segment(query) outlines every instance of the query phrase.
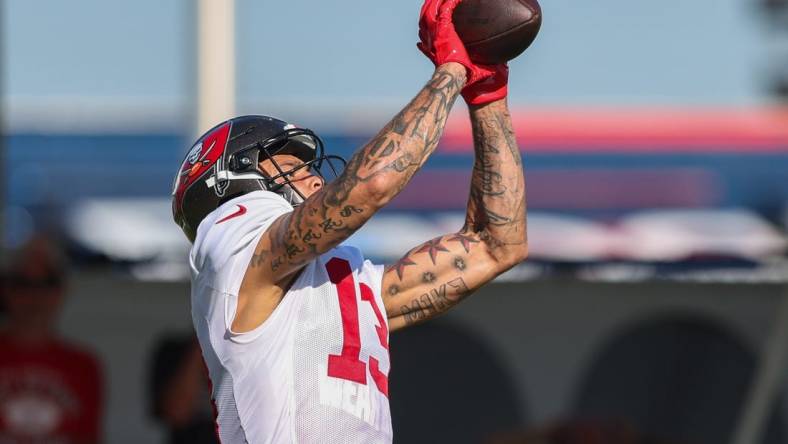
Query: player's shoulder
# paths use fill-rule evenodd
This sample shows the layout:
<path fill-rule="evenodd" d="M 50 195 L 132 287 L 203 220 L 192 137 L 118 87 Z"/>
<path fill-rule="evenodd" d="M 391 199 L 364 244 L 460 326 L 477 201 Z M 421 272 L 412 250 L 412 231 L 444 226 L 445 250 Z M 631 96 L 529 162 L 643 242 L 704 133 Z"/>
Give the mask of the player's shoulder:
<path fill-rule="evenodd" d="M 260 190 L 231 199 L 225 202 L 206 216 L 199 226 L 197 236 L 199 239 L 201 232 L 213 231 L 218 227 L 225 227 L 232 224 L 241 223 L 252 220 L 258 220 L 262 217 L 264 218 L 270 215 L 290 211 L 294 208 L 283 198 L 277 194 L 269 191 Z"/>
<path fill-rule="evenodd" d="M 191 252 L 193 264 L 199 268 L 211 256 L 216 262 L 215 266 L 223 263 L 224 259 L 247 246 L 262 234 L 272 222 L 282 215 L 292 211 L 293 207 L 282 197 L 274 193 L 260 190 L 227 201 L 205 217 L 198 227 L 197 234 Z"/>
<path fill-rule="evenodd" d="M 197 234 L 194 244 L 195 246 L 204 242 L 208 238 L 227 231 L 237 231 L 239 227 L 249 225 L 253 227 L 258 225 L 287 212 L 292 211 L 293 207 L 282 197 L 272 192 L 260 190 L 231 199 L 221 205 L 205 217 L 198 227 Z"/>

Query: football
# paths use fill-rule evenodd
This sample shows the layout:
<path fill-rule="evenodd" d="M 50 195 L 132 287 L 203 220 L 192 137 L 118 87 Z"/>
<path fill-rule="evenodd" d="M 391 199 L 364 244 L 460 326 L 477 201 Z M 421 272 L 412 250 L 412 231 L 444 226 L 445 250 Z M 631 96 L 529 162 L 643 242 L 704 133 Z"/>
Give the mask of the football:
<path fill-rule="evenodd" d="M 496 64 L 506 62 L 515 58 L 527 49 L 535 39 L 541 26 L 542 16 L 540 5 L 536 0 L 463 0 L 457 6 L 453 15 L 453 20 L 457 33 L 464 43 L 472 61 L 482 64 Z"/>

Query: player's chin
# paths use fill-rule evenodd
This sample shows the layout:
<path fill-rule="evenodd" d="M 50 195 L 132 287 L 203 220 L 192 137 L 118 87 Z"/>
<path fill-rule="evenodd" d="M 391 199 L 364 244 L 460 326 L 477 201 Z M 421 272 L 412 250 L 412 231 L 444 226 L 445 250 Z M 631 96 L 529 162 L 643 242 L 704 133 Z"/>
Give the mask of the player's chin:
<path fill-rule="evenodd" d="M 304 197 L 305 200 L 308 199 L 318 191 L 323 187 L 319 188 L 312 188 L 305 190 L 299 190 Z"/>

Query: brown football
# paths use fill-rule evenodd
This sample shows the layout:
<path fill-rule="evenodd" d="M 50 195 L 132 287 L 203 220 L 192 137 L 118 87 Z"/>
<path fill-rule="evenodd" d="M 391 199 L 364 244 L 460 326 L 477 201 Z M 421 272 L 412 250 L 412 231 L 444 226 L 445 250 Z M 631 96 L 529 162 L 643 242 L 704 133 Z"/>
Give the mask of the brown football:
<path fill-rule="evenodd" d="M 464 43 L 472 61 L 483 64 L 494 64 L 506 62 L 515 58 L 528 48 L 537 36 L 541 25 L 542 15 L 539 3 L 535 0 L 462 0 L 453 13 L 453 19 L 456 31 Z"/>

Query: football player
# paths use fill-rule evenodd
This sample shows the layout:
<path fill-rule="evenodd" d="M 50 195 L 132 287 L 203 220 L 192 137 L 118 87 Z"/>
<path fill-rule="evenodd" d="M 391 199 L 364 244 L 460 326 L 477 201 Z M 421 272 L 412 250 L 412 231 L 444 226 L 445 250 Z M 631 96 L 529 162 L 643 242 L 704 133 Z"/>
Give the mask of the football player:
<path fill-rule="evenodd" d="M 222 443 L 300 442 L 392 442 L 392 433 L 388 400 L 389 332 L 437 316 L 501 273 L 522 261 L 527 255 L 524 173 L 506 102 L 508 67 L 472 64 L 451 23 L 452 12 L 459 0 L 427 0 L 422 9 L 419 47 L 437 66 L 426 86 L 372 140 L 356 152 L 336 179 L 327 183 L 322 172 L 337 168 L 337 157 L 325 155 L 322 142 L 313 132 L 267 116 L 245 116 L 221 123 L 198 140 L 180 168 L 173 192 L 173 216 L 191 242 L 192 318 L 213 387 L 218 433 Z M 357 248 L 339 245 L 398 194 L 435 149 L 453 104 L 461 94 L 469 105 L 475 148 L 475 159 L 464 227 L 415 247 L 394 264 L 384 267 L 367 262 Z"/>

